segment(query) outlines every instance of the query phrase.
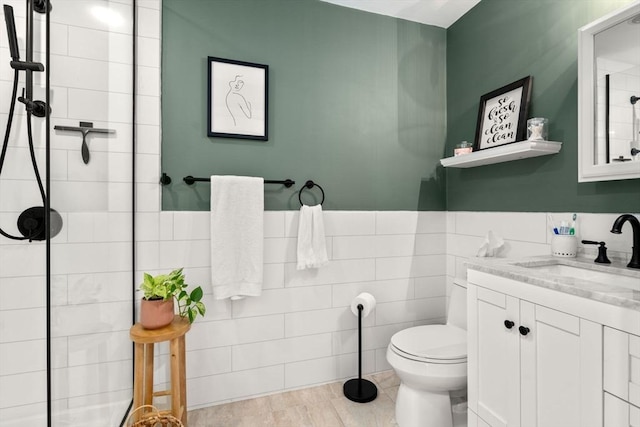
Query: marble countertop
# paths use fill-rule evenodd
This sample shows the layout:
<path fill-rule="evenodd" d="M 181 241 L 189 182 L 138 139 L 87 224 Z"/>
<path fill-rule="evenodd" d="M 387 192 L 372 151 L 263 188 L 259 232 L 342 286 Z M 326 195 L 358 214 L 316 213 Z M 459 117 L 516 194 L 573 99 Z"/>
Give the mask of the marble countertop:
<path fill-rule="evenodd" d="M 612 264 L 595 264 L 592 258 L 562 258 L 550 256 L 540 256 L 518 259 L 492 258 L 469 258 L 465 265 L 470 269 L 554 290 L 640 311 L 640 270 L 626 267 L 626 263 L 616 260 L 612 260 Z M 586 275 L 590 269 L 596 277 L 599 272 L 622 276 L 627 285 L 621 286 L 606 284 L 590 278 L 580 278 L 549 272 L 536 267 L 550 266 L 556 264 L 579 268 L 587 270 Z"/>

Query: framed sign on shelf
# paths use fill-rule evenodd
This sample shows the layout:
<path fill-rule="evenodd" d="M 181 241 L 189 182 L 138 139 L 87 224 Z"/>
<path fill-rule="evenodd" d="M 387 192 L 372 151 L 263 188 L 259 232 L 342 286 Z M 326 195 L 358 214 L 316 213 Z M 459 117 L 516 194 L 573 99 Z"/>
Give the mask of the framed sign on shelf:
<path fill-rule="evenodd" d="M 526 133 L 526 125 L 532 82 L 533 77 L 529 76 L 483 95 L 480 100 L 478 117 L 474 147 L 474 151 L 487 149 L 524 140 Z"/>
<path fill-rule="evenodd" d="M 207 135 L 211 137 L 219 137 L 268 141 L 268 65 L 258 64 L 214 57 L 208 57 L 208 104 Z"/>

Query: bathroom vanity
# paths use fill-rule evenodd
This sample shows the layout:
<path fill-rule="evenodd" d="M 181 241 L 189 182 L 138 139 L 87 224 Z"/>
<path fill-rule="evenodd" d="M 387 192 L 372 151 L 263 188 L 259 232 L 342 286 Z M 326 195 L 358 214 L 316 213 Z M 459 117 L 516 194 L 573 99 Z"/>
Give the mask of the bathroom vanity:
<path fill-rule="evenodd" d="M 598 265 L 591 259 L 536 257 L 522 260 L 492 259 L 473 259 L 468 261 L 468 383 L 469 427 L 529 426 L 604 427 L 640 426 L 640 270 L 627 269 L 624 264 Z"/>

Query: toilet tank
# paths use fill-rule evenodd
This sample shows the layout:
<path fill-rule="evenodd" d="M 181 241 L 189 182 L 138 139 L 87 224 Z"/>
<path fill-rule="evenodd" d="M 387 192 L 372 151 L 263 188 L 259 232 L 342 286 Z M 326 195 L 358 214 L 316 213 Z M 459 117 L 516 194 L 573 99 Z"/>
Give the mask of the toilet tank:
<path fill-rule="evenodd" d="M 466 330 L 467 328 L 466 290 L 466 282 L 461 279 L 454 279 L 454 283 L 452 287 L 449 302 L 447 324 L 455 326 Z"/>

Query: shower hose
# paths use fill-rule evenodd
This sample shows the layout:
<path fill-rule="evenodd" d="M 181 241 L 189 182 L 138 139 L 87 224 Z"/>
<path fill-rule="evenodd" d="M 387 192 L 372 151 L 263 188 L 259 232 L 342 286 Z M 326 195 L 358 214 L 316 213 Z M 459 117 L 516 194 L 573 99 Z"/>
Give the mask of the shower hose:
<path fill-rule="evenodd" d="M 0 225 L 0 234 L 5 237 L 14 240 L 27 240 L 31 241 L 43 235 L 45 230 L 45 222 L 37 220 L 33 218 L 26 218 L 22 224 L 23 228 L 26 232 L 24 236 L 15 236 L 5 232 Z M 2 149 L 0 153 L 0 175 L 1 175 L 8 147 L 9 138 L 16 105 L 19 71 L 15 69 L 13 84 L 11 102 Z M 46 206 L 46 196 L 38 168 L 35 155 L 33 140 L 31 119 L 32 114 L 29 108 L 27 108 L 27 132 L 30 155 L 33 169 L 39 189 L 43 205 Z"/>

